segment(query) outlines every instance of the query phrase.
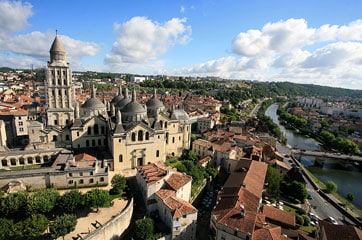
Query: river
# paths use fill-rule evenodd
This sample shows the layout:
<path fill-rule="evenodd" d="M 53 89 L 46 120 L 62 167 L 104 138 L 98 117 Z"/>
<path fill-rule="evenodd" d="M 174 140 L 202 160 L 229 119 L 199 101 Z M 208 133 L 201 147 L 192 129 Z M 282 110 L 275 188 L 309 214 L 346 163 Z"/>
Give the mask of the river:
<path fill-rule="evenodd" d="M 337 193 L 345 198 L 348 193 L 352 193 L 354 195 L 354 199 L 353 204 L 360 209 L 362 209 L 362 189 L 359 185 L 362 179 L 362 172 L 355 169 L 349 170 L 343 170 L 339 168 L 335 168 L 335 164 L 326 164 L 322 167 L 314 166 L 314 157 L 304 157 L 300 162 L 307 167 L 314 175 L 325 183 L 330 180 L 336 183 L 338 187 Z M 318 150 L 319 146 L 317 142 L 313 139 L 302 136 L 295 132 L 295 131 L 284 128 L 280 123 L 276 112 L 278 108 L 278 104 L 273 104 L 266 109 L 265 115 L 271 118 L 279 127 L 281 131 L 287 140 L 287 145 L 298 148 L 302 149 L 311 150 Z"/>

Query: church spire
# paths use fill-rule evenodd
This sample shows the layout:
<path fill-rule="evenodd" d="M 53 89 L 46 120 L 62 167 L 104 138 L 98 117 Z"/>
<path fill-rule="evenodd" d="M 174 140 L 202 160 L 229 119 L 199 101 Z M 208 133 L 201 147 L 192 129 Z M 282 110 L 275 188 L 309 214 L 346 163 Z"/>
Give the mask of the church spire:
<path fill-rule="evenodd" d="M 94 84 L 92 85 L 91 94 L 91 98 L 96 98 L 96 88 Z"/>
<path fill-rule="evenodd" d="M 66 61 L 66 53 L 62 43 L 60 40 L 57 29 L 56 31 L 56 35 L 54 40 L 50 49 L 50 62 Z"/>

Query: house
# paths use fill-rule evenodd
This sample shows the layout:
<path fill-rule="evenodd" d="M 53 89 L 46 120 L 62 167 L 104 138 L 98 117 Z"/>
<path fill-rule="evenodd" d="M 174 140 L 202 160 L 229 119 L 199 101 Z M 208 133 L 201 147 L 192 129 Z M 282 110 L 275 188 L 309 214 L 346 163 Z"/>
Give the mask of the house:
<path fill-rule="evenodd" d="M 320 220 L 319 223 L 319 235 L 318 240 L 341 240 L 339 239 L 348 240 L 361 240 L 362 238 L 362 230 L 352 225 L 336 225 L 331 223 L 324 220 Z"/>
<path fill-rule="evenodd" d="M 272 206 L 264 205 L 263 208 L 263 213 L 266 217 L 266 218 L 270 223 L 274 224 L 287 228 L 294 228 L 296 225 L 295 215 L 293 213 L 282 210 L 278 208 L 276 208 Z"/>
<path fill-rule="evenodd" d="M 189 202 L 177 197 L 175 191 L 166 189 L 162 189 L 155 193 L 155 197 L 157 202 L 159 216 L 163 223 L 165 223 L 171 230 L 171 239 L 196 239 L 197 212 L 198 212 L 196 208 L 191 204 Z"/>
<path fill-rule="evenodd" d="M 267 169 L 267 164 L 262 162 L 247 160 L 240 160 L 234 170 L 230 175 L 223 186 L 217 197 L 217 203 L 211 214 L 210 227 L 214 239 L 220 240 L 223 239 L 253 239 L 253 234 L 256 229 L 262 228 L 263 224 L 257 224 L 260 215 L 258 213 L 261 202 L 262 193 Z"/>
<path fill-rule="evenodd" d="M 150 215 L 159 217 L 170 229 L 172 233 L 172 239 L 195 239 L 197 216 L 197 209 L 190 204 L 189 201 L 191 197 L 191 189 L 192 177 L 179 172 L 175 169 L 165 166 L 163 162 L 158 162 L 137 167 L 136 179 L 142 193 L 144 202 L 146 203 L 147 211 Z"/>

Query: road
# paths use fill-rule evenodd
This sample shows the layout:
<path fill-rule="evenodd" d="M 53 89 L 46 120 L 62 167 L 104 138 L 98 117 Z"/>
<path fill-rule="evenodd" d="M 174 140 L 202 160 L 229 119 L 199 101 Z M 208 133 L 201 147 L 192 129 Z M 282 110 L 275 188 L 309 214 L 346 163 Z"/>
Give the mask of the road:
<path fill-rule="evenodd" d="M 307 209 L 318 216 L 319 216 L 320 219 L 325 219 L 330 216 L 337 220 L 338 224 L 343 224 L 342 220 L 344 217 L 346 222 L 353 223 L 353 221 L 343 216 L 341 212 L 336 208 L 324 199 L 313 187 L 311 183 L 308 179 L 304 177 L 305 180 L 307 184 L 306 185 L 308 192 L 312 197 L 312 199 L 308 199 L 306 203 Z M 277 146 L 276 146 L 279 152 L 284 155 L 286 154 L 290 155 L 292 149 L 289 148 L 277 142 Z M 293 163 L 293 160 L 289 157 L 284 157 L 284 161 L 290 168 Z"/>

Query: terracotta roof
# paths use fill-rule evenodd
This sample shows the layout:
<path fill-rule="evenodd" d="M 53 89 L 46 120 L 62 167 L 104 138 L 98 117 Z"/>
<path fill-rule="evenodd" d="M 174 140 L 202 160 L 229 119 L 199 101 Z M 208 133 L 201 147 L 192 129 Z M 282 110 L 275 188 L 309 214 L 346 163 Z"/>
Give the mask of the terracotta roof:
<path fill-rule="evenodd" d="M 325 234 L 325 239 L 328 240 L 341 240 L 339 239 L 348 240 L 361 240 L 362 238 L 362 230 L 357 228 L 357 227 L 350 225 L 335 225 L 326 221 L 320 219 L 319 223 L 322 230 Z"/>
<path fill-rule="evenodd" d="M 252 237 L 253 240 L 276 240 L 289 239 L 287 238 L 283 238 L 281 230 L 281 227 L 276 227 L 272 228 L 264 228 L 256 230 L 253 234 Z"/>
<path fill-rule="evenodd" d="M 285 163 L 276 159 L 274 159 L 269 162 L 278 166 L 287 170 L 290 170 L 290 167 Z"/>
<path fill-rule="evenodd" d="M 196 162 L 200 165 L 202 165 L 202 164 L 210 162 L 212 158 L 211 156 L 206 156 L 204 157 L 197 161 L 199 162 Z"/>
<path fill-rule="evenodd" d="M 174 173 L 165 181 L 173 190 L 177 191 L 178 190 L 185 185 L 191 181 L 192 181 L 192 177 L 188 175 L 180 173 Z"/>
<path fill-rule="evenodd" d="M 19 109 L 17 110 L 6 110 L 0 111 L 0 115 L 15 116 L 26 116 L 28 115 L 28 111 L 23 109 Z"/>
<path fill-rule="evenodd" d="M 96 157 L 93 156 L 86 153 L 81 153 L 74 156 L 74 158 L 75 161 L 81 161 L 83 160 L 88 161 L 92 161 L 96 160 Z"/>
<path fill-rule="evenodd" d="M 146 182 L 147 182 L 147 185 L 151 185 L 156 182 L 165 177 L 167 173 L 167 169 L 169 169 L 162 163 L 151 163 L 153 164 L 149 164 L 141 166 L 137 166 L 136 169 L 138 170 L 139 174 L 141 174 Z"/>
<path fill-rule="evenodd" d="M 241 159 L 243 160 L 239 160 L 234 172 L 230 174 L 229 178 L 227 180 L 224 185 L 224 187 L 238 187 L 243 186 L 255 195 L 261 198 L 267 169 L 267 164 L 263 162 Z"/>
<path fill-rule="evenodd" d="M 265 205 L 264 204 L 263 210 L 263 214 L 267 215 L 266 216 L 266 218 L 282 223 L 286 224 L 290 226 L 295 226 L 296 224 L 295 219 L 295 215 L 292 213 L 285 211 L 279 209 L 271 206 Z"/>
<path fill-rule="evenodd" d="M 182 217 L 184 215 L 186 215 L 197 212 L 197 210 L 193 205 L 186 201 L 176 197 L 175 192 L 171 190 L 161 189 L 155 193 L 170 210 L 174 219 Z"/>

